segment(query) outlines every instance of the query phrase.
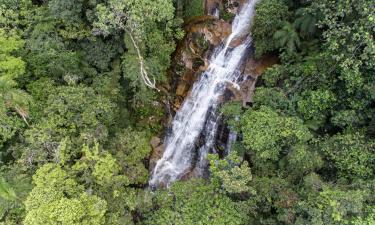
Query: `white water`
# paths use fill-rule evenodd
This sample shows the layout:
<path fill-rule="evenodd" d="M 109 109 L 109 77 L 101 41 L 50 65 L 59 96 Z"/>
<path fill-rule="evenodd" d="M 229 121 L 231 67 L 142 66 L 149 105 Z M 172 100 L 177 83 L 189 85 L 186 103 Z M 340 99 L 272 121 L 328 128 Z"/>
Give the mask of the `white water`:
<path fill-rule="evenodd" d="M 190 95 L 183 104 L 181 108 L 177 113 L 172 123 L 172 129 L 165 142 L 166 148 L 162 158 L 157 163 L 149 183 L 153 187 L 163 185 L 168 185 L 190 172 L 196 164 L 197 168 L 203 168 L 206 163 L 204 159 L 208 153 L 214 142 L 216 136 L 217 124 L 217 118 L 209 115 L 215 113 L 219 103 L 219 98 L 224 92 L 228 83 L 236 84 L 239 77 L 241 75 L 239 70 L 251 41 L 248 36 L 251 22 L 253 18 L 256 0 L 250 0 L 243 7 L 234 20 L 232 26 L 232 32 L 223 46 L 217 48 L 212 56 L 210 64 L 207 70 L 194 85 Z M 198 159 L 196 163 L 193 162 L 196 148 L 196 143 L 204 128 L 206 135 L 205 140 L 205 145 L 199 149 Z M 237 38 L 244 39 L 243 43 L 235 47 L 230 46 L 231 42 Z"/>

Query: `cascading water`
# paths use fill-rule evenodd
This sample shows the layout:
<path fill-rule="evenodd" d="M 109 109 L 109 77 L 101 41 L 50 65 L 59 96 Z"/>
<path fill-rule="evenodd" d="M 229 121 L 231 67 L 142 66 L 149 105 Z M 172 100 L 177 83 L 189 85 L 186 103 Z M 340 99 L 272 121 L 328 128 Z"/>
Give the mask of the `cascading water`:
<path fill-rule="evenodd" d="M 242 64 L 245 55 L 250 44 L 249 29 L 254 13 L 257 0 L 249 0 L 242 8 L 234 20 L 232 26 L 232 33 L 226 40 L 225 44 L 215 50 L 207 70 L 193 86 L 190 96 L 186 99 L 181 108 L 177 113 L 172 123 L 172 129 L 165 142 L 166 147 L 163 156 L 156 164 L 149 183 L 151 187 L 160 186 L 166 186 L 179 179 L 195 168 L 200 175 L 203 173 L 202 168 L 206 166 L 205 158 L 213 145 L 217 130 L 218 116 L 216 112 L 219 104 L 219 98 L 224 92 L 229 82 L 237 86 L 237 81 L 241 74 L 239 70 Z M 204 131 L 204 139 L 205 143 L 199 150 L 198 157 L 194 157 L 197 141 L 202 133 Z M 243 40 L 241 45 L 231 47 L 233 40 Z M 192 161 L 197 158 L 197 162 Z"/>

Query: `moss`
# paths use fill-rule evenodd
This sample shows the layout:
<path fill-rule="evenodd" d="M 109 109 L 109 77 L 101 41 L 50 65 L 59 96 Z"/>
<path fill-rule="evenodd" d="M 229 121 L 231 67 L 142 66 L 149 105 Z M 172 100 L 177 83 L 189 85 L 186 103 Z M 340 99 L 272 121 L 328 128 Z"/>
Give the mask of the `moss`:
<path fill-rule="evenodd" d="M 225 21 L 229 22 L 233 20 L 235 16 L 236 15 L 225 10 L 223 10 L 220 15 L 221 19 L 223 19 Z"/>
<path fill-rule="evenodd" d="M 203 59 L 196 57 L 198 58 L 194 58 L 193 63 L 193 70 L 195 71 L 200 70 L 198 69 L 202 66 L 204 66 L 205 62 L 204 63 Z"/>
<path fill-rule="evenodd" d="M 204 15 L 204 4 L 203 0 L 185 0 L 184 11 L 184 15 L 185 19 L 189 19 L 190 18 Z"/>
<path fill-rule="evenodd" d="M 223 1 L 223 6 L 220 7 L 220 18 L 228 22 L 232 21 L 235 16 L 235 14 L 229 12 L 228 7 L 228 1 L 226 0 Z"/>
<path fill-rule="evenodd" d="M 205 39 L 204 34 L 196 34 L 198 35 L 194 35 L 194 42 L 200 51 L 201 52 L 206 52 L 204 51 L 208 50 L 209 46 L 209 42 Z"/>

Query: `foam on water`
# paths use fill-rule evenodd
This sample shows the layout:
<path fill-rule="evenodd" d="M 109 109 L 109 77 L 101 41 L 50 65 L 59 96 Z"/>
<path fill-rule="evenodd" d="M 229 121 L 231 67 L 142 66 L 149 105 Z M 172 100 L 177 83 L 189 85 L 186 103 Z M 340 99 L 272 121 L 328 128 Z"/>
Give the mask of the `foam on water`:
<path fill-rule="evenodd" d="M 157 163 L 153 171 L 149 182 L 150 186 L 168 185 L 177 180 L 193 169 L 194 152 L 196 148 L 196 142 L 203 130 L 207 133 L 204 146 L 200 148 L 197 166 L 202 168 L 205 164 L 203 159 L 207 154 L 213 143 L 216 136 L 218 118 L 214 116 L 218 106 L 219 98 L 224 92 L 229 83 L 236 84 L 240 74 L 239 70 L 251 41 L 249 35 L 250 25 L 254 15 L 256 0 L 249 0 L 249 2 L 243 6 L 241 10 L 235 18 L 232 25 L 232 32 L 223 45 L 215 50 L 207 70 L 193 86 L 191 93 L 185 101 L 173 120 L 170 134 L 166 137 L 165 144 L 166 148 L 162 157 Z M 231 42 L 238 38 L 243 42 L 239 45 L 231 48 Z"/>

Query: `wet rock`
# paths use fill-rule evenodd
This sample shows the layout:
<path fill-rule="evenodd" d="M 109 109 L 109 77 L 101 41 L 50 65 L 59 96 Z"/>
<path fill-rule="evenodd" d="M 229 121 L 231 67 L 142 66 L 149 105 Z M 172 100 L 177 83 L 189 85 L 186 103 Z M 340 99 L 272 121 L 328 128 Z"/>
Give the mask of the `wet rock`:
<path fill-rule="evenodd" d="M 239 84 L 239 88 L 235 85 L 229 83 L 226 96 L 231 96 L 231 101 L 239 101 L 243 103 L 243 106 L 245 106 L 253 103 L 253 96 L 256 86 L 259 77 L 270 67 L 278 63 L 278 57 L 270 55 L 266 55 L 261 58 L 257 60 L 253 57 L 249 58 L 243 70 L 242 82 Z M 226 100 L 228 99 L 223 99 Z"/>
<path fill-rule="evenodd" d="M 151 147 L 154 149 L 160 145 L 161 143 L 161 139 L 158 137 L 153 137 L 150 142 Z"/>
<path fill-rule="evenodd" d="M 246 0 L 223 0 L 224 2 L 224 6 L 225 8 L 229 13 L 236 14 L 239 10 L 246 2 Z"/>
<path fill-rule="evenodd" d="M 246 32 L 245 35 L 238 37 L 234 38 L 229 44 L 229 46 L 234 47 L 236 47 L 242 44 L 247 37 L 247 36 Z"/>
<path fill-rule="evenodd" d="M 205 14 L 208 15 L 215 15 L 216 10 L 222 8 L 223 3 L 222 2 L 221 0 L 206 0 L 205 3 Z"/>
<path fill-rule="evenodd" d="M 178 96 L 182 96 L 183 97 L 188 89 L 189 87 L 189 85 L 187 83 L 183 82 L 181 82 L 178 86 L 176 91 L 176 95 Z"/>
<path fill-rule="evenodd" d="M 209 59 L 213 49 L 224 41 L 231 33 L 231 24 L 211 16 L 204 16 L 195 18 L 188 23 L 185 28 L 187 34 L 183 41 L 180 42 L 175 53 L 173 58 L 174 64 L 169 73 L 171 83 L 171 92 L 175 93 L 171 97 L 171 105 L 173 111 L 177 111 L 181 105 L 184 98 L 188 95 L 189 91 L 194 83 L 207 68 L 209 65 Z"/>
<path fill-rule="evenodd" d="M 150 158 L 149 163 L 149 171 L 153 171 L 153 170 L 155 167 L 158 160 L 161 159 L 165 150 L 165 148 L 164 144 L 161 144 L 155 148 L 153 148 Z"/>

